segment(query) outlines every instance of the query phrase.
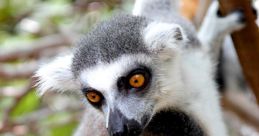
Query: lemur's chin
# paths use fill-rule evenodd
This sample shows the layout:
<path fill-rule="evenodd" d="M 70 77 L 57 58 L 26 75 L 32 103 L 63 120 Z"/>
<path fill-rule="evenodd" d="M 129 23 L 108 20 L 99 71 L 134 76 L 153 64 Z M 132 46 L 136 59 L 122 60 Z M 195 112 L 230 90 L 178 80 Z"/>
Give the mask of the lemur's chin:
<path fill-rule="evenodd" d="M 149 123 L 144 130 L 142 134 L 144 136 L 203 136 L 205 135 L 204 132 L 197 122 L 195 122 L 195 120 L 189 116 L 182 112 L 176 111 L 162 111 L 156 114 L 155 114 L 151 121 Z"/>

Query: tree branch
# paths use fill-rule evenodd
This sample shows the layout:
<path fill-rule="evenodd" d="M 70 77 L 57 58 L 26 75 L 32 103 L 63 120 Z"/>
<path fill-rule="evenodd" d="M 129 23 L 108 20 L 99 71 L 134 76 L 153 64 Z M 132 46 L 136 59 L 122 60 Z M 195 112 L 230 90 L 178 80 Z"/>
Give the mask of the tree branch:
<path fill-rule="evenodd" d="M 31 79 L 29 82 L 21 91 L 22 92 L 24 92 L 19 95 L 20 96 L 15 97 L 13 104 L 7 109 L 4 111 L 3 115 L 3 119 L 0 126 L 0 133 L 3 132 L 9 132 L 7 131 L 11 130 L 12 126 L 16 126 L 15 125 L 10 119 L 9 116 L 10 114 L 19 103 L 22 99 L 24 97 L 30 92 L 31 88 L 32 84 L 33 86 L 33 82 Z"/>
<path fill-rule="evenodd" d="M 26 78 L 30 78 L 33 74 L 33 73 L 38 67 L 36 62 L 32 62 L 34 63 L 27 63 L 22 65 L 17 68 L 12 67 L 8 67 L 0 66 L 0 79 L 11 80 L 11 79 Z"/>
<path fill-rule="evenodd" d="M 47 49 L 52 49 L 57 47 L 71 45 L 74 37 L 67 36 L 60 34 L 56 34 L 58 35 L 53 35 L 44 37 L 34 42 L 29 45 L 19 45 L 20 48 L 16 48 L 15 50 L 8 51 L 4 50 L 0 50 L 0 62 L 5 62 L 12 61 L 20 59 L 28 58 L 33 57 L 37 57 L 41 54 L 39 53 Z"/>

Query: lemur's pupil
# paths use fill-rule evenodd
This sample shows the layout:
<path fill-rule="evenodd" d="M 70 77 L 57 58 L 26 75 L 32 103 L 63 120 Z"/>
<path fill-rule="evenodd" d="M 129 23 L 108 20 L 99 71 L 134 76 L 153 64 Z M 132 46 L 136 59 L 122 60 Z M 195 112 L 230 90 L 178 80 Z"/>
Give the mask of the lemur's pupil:
<path fill-rule="evenodd" d="M 134 83 L 138 83 L 138 80 L 134 80 Z"/>

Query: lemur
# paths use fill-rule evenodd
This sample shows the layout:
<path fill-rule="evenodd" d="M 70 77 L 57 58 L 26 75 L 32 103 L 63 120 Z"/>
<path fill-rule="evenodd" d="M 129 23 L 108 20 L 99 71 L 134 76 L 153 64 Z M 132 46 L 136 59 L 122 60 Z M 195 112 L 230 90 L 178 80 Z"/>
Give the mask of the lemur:
<path fill-rule="evenodd" d="M 215 43 L 225 35 L 235 30 L 241 29 L 244 25 L 243 19 L 245 17 L 241 11 L 235 11 L 224 18 L 217 16 L 218 6 L 218 2 L 213 2 L 198 35 L 191 23 L 181 17 L 178 13 L 178 4 L 177 0 L 137 0 L 134 7 L 132 15 L 118 15 L 97 25 L 79 41 L 72 53 L 58 58 L 40 67 L 36 74 L 39 80 L 38 85 L 38 91 L 41 95 L 50 90 L 54 90 L 63 92 L 68 91 L 84 95 L 87 102 L 84 117 L 79 127 L 74 134 L 76 136 L 136 136 L 140 135 L 171 136 L 227 136 L 227 132 L 224 123 L 219 102 L 219 96 L 214 78 L 215 68 L 216 63 L 214 59 L 217 56 L 218 48 Z"/>

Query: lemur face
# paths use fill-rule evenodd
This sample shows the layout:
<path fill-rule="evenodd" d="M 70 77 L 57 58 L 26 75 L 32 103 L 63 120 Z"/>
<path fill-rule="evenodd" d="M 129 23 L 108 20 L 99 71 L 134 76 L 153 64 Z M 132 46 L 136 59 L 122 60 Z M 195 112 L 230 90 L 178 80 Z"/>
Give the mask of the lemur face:
<path fill-rule="evenodd" d="M 156 102 L 152 95 L 155 93 L 155 88 L 152 69 L 150 66 L 151 59 L 143 54 L 142 55 L 129 55 L 121 57 L 113 63 L 105 64 L 100 63 L 95 66 L 88 69 L 84 71 L 80 74 L 80 80 L 82 84 L 83 93 L 90 104 L 102 112 L 106 119 L 106 126 L 111 136 L 112 135 L 136 135 L 140 134 L 146 125 L 149 121 L 153 113 L 154 106 Z"/>
<path fill-rule="evenodd" d="M 191 136 L 204 135 L 200 127 L 193 118 L 188 116 L 180 109 L 174 108 L 171 103 L 172 99 L 178 100 L 172 96 L 172 92 L 166 89 L 169 85 L 166 86 L 161 83 L 165 76 L 162 70 L 165 67 L 156 68 L 158 63 L 150 56 L 142 54 L 138 54 L 134 55 L 124 55 L 117 60 L 111 63 L 99 63 L 95 66 L 85 70 L 80 75 L 80 79 L 82 86 L 82 91 L 91 106 L 95 107 L 102 112 L 106 119 L 106 126 L 110 135 L 125 135 L 136 136 L 141 134 L 146 135 L 186 135 Z M 175 85 L 175 90 L 171 90 L 177 95 L 179 92 L 177 85 Z"/>
<path fill-rule="evenodd" d="M 188 116 L 180 107 L 189 104 L 188 97 L 183 90 L 183 84 L 181 80 L 181 73 L 179 61 L 180 53 L 180 49 L 185 43 L 185 36 L 180 26 L 173 24 L 169 24 L 156 22 L 152 22 L 144 18 L 129 16 L 120 16 L 98 26 L 83 39 L 74 54 L 72 66 L 72 70 L 75 76 L 79 81 L 81 85 L 81 89 L 89 104 L 102 112 L 106 119 L 106 126 L 110 135 L 114 136 L 121 135 L 148 135 L 152 134 L 159 135 L 202 135 L 203 133 L 199 125 L 194 118 Z"/>

